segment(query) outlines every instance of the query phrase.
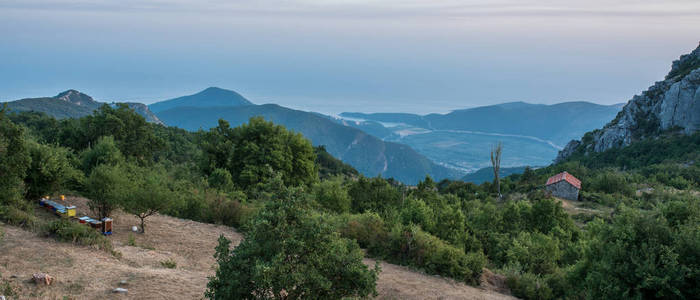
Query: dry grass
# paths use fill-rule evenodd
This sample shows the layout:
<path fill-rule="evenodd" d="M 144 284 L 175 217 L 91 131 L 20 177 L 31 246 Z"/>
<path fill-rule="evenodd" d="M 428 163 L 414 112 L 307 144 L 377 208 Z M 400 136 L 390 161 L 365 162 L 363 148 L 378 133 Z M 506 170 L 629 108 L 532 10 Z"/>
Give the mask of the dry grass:
<path fill-rule="evenodd" d="M 221 233 L 237 245 L 243 237 L 230 227 L 207 224 L 158 215 L 150 217 L 147 221 L 146 234 L 131 233 L 131 226 L 136 225 L 138 220 L 132 216 L 117 212 L 114 216 L 114 233 L 111 237 L 115 250 L 121 252 L 122 258 L 117 258 L 104 251 L 88 247 L 58 242 L 52 239 L 40 237 L 33 233 L 13 226 L 2 225 L 6 235 L 0 243 L 0 284 L 8 284 L 20 299 L 202 299 L 208 278 L 213 275 L 215 261 L 213 256 L 218 237 Z M 379 299 L 513 299 L 511 297 L 481 288 L 472 287 L 444 278 L 422 274 L 399 266 L 383 263 L 378 283 Z M 53 286 L 38 286 L 28 281 L 32 273 L 45 272 L 57 278 Z M 78 206 L 79 213 L 88 211 L 84 199 L 70 198 L 69 202 Z M 110 293 L 116 286 L 129 289 L 128 295 Z M 161 261 L 173 261 L 177 267 L 172 269 L 162 266 Z M 137 246 L 128 246 L 130 234 L 134 236 Z M 374 261 L 366 259 L 365 264 L 373 265 Z M 127 285 L 120 285 L 121 280 L 127 280 Z"/>

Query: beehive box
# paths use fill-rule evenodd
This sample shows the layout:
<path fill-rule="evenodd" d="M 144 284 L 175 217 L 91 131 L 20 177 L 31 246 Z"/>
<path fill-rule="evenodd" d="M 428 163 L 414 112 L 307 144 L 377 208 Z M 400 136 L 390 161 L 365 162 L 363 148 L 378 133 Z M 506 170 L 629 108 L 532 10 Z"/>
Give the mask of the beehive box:
<path fill-rule="evenodd" d="M 68 206 L 67 208 L 66 206 L 66 211 L 67 217 L 72 217 L 72 218 L 76 217 L 76 206 Z"/>
<path fill-rule="evenodd" d="M 112 231 L 112 226 L 113 220 L 110 218 L 103 218 L 102 221 L 102 233 L 106 235 L 111 235 Z"/>

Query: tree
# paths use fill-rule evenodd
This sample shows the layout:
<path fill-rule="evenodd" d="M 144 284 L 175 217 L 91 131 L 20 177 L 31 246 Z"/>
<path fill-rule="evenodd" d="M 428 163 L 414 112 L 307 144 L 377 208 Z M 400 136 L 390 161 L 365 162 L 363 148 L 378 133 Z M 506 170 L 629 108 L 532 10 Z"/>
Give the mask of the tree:
<path fill-rule="evenodd" d="M 311 142 L 298 133 L 287 130 L 285 127 L 268 122 L 261 117 L 252 117 L 248 123 L 231 129 L 229 123 L 223 120 L 219 120 L 219 125 L 204 134 L 201 144 L 204 152 L 204 172 L 210 174 L 217 168 L 222 168 L 228 170 L 232 176 L 235 184 L 244 189 L 249 188 L 274 177 L 275 173 L 280 173 L 285 184 L 289 186 L 297 186 L 302 185 L 309 186 L 318 181 L 318 171 L 315 161 L 316 157 Z"/>
<path fill-rule="evenodd" d="M 31 163 L 25 179 L 25 184 L 27 188 L 26 198 L 31 199 L 36 199 L 44 195 L 56 192 L 68 187 L 77 187 L 84 176 L 83 173 L 76 169 L 71 162 L 72 154 L 68 149 L 58 146 L 43 145 L 32 141 L 27 143 L 31 157 Z"/>
<path fill-rule="evenodd" d="M 368 178 L 361 176 L 358 180 L 351 183 L 348 188 L 348 193 L 352 200 L 352 211 L 358 213 L 368 211 L 383 212 L 387 207 L 397 206 L 401 203 L 402 197 L 402 193 L 390 184 L 384 179 L 379 177 L 373 178 Z"/>
<path fill-rule="evenodd" d="M 498 142 L 495 146 L 492 147 L 490 154 L 490 158 L 494 174 L 494 181 L 496 185 L 498 196 L 499 198 L 503 198 L 501 193 L 499 176 L 501 160 L 502 148 L 502 143 Z"/>
<path fill-rule="evenodd" d="M 337 213 L 346 213 L 350 211 L 351 201 L 346 188 L 342 185 L 342 178 L 336 178 L 323 181 L 313 186 L 313 192 L 315 196 L 315 200 L 324 208 Z"/>
<path fill-rule="evenodd" d="M 100 164 L 105 164 L 114 166 L 124 162 L 124 158 L 121 152 L 117 146 L 113 136 L 105 136 L 98 138 L 97 142 L 92 146 L 83 151 L 80 155 L 83 170 L 86 174 L 90 174 L 90 173 L 94 167 Z"/>
<path fill-rule="evenodd" d="M 665 218 L 649 212 L 632 209 L 628 209 L 623 206 L 609 225 L 599 219 L 587 225 L 591 239 L 585 250 L 583 258 L 578 262 L 573 271 L 572 280 L 577 288 L 589 299 L 680 299 L 697 297 L 698 265 L 684 264 L 685 258 L 679 253 L 692 253 L 699 249 L 697 240 L 693 241 L 696 246 L 690 248 L 678 242 L 681 237 L 668 224 Z M 696 234 L 685 238 L 698 239 L 697 220 L 692 221 Z M 697 257 L 697 252 L 691 255 Z"/>
<path fill-rule="evenodd" d="M 145 234 L 145 219 L 168 207 L 172 203 L 173 195 L 172 191 L 168 188 L 168 179 L 163 170 L 157 168 L 153 170 L 135 167 L 130 170 L 132 187 L 130 189 L 130 194 L 122 201 L 121 205 L 125 211 L 136 216 L 140 221 L 140 232 Z"/>
<path fill-rule="evenodd" d="M 6 105 L 0 108 L 0 205 L 11 205 L 16 206 L 22 203 L 22 196 L 24 192 L 23 178 L 25 177 L 27 168 L 29 167 L 31 160 L 28 149 L 27 150 L 24 137 L 23 128 L 10 121 L 6 114 Z"/>
<path fill-rule="evenodd" d="M 230 242 L 222 236 L 216 249 L 218 268 L 215 276 L 210 278 L 205 296 L 212 299 L 339 299 L 346 297 L 362 297 L 376 293 L 376 281 L 379 270 L 378 265 L 372 270 L 362 263 L 363 253 L 355 241 L 341 238 L 331 225 L 308 211 L 303 199 L 296 195 L 291 195 L 284 200 L 270 202 L 251 223 L 251 230 L 246 234 L 246 238 L 233 251 L 229 250 Z"/>
<path fill-rule="evenodd" d="M 90 174 L 85 183 L 85 195 L 89 198 L 88 205 L 97 214 L 100 219 L 110 216 L 112 210 L 123 203 L 131 193 L 130 189 L 132 184 L 129 180 L 129 174 L 120 166 L 111 166 L 102 164 L 95 167 Z"/>
<path fill-rule="evenodd" d="M 151 125 L 140 115 L 125 104 L 118 104 L 116 109 L 106 104 L 96 110 L 95 114 L 78 119 L 70 119 L 61 121 L 62 129 L 60 135 L 60 139 L 63 145 L 79 150 L 87 148 L 96 143 L 101 136 L 113 136 L 115 142 L 121 153 L 127 157 L 133 157 L 142 162 L 152 160 L 155 152 L 164 148 L 165 144 L 163 140 L 155 135 Z"/>

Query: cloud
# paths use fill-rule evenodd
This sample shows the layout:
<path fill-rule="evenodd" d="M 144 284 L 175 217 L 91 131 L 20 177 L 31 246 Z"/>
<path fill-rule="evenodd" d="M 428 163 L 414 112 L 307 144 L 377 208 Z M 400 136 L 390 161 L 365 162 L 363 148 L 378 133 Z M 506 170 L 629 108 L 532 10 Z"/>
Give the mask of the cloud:
<path fill-rule="evenodd" d="M 700 2 L 685 0 L 648 1 L 638 0 L 620 0 L 616 1 L 598 0 L 574 0 L 564 1 L 542 0 L 448 0 L 444 1 L 426 0 L 401 1 L 397 0 L 242 0 L 235 1 L 221 0 L 141 0 L 0 0 L 0 7 L 12 9 L 35 10 L 90 11 L 118 12 L 123 11 L 155 12 L 206 13 L 237 15 L 241 14 L 300 17 L 402 17 L 519 17 L 575 16 L 588 17 L 623 17 L 630 16 L 643 17 L 666 16 L 700 16 Z"/>

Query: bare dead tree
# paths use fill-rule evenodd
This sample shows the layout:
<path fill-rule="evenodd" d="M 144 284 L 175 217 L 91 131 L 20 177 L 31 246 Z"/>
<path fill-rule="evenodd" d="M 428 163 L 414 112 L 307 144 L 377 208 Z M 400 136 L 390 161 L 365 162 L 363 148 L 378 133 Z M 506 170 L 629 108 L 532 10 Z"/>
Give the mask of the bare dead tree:
<path fill-rule="evenodd" d="M 493 146 L 490 153 L 490 157 L 493 169 L 494 175 L 494 179 L 497 189 L 499 199 L 502 198 L 500 187 L 500 183 L 499 176 L 501 159 L 502 149 L 502 143 L 498 142 L 497 144 Z"/>

